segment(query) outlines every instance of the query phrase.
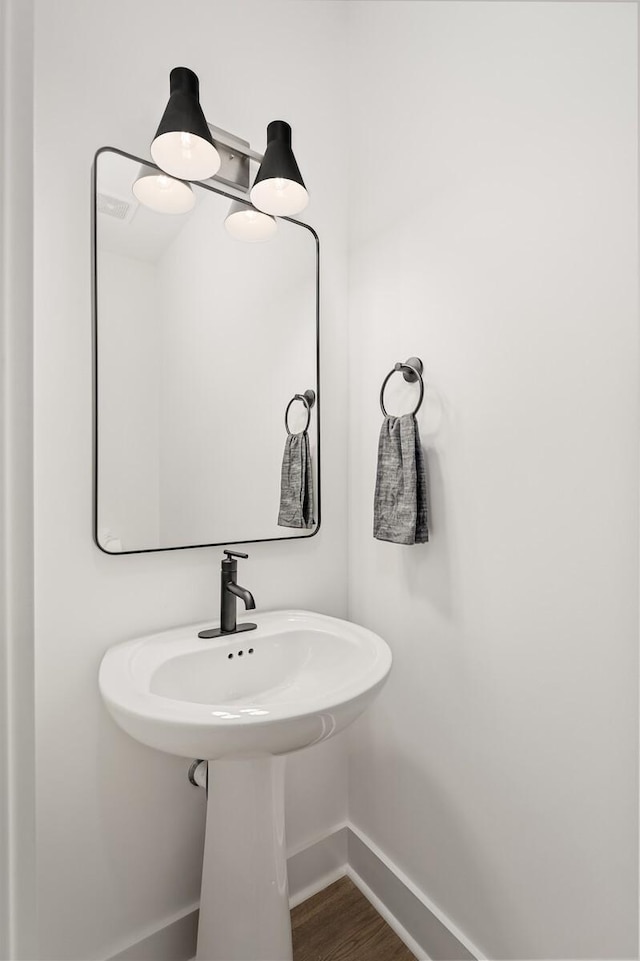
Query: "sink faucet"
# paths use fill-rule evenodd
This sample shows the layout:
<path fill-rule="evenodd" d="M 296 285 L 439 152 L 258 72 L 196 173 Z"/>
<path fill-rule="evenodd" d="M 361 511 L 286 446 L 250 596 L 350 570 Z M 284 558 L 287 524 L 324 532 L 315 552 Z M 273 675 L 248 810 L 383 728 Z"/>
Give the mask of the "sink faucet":
<path fill-rule="evenodd" d="M 244 603 L 246 609 L 255 609 L 255 602 L 252 594 L 246 589 L 236 583 L 237 565 L 237 558 L 248 559 L 248 554 L 224 549 L 225 558 L 221 562 L 220 626 L 220 628 L 206 630 L 199 632 L 198 636 L 202 638 L 212 638 L 254 629 L 258 626 L 253 623 L 243 623 L 238 625 L 236 621 L 236 598 L 239 597 Z"/>

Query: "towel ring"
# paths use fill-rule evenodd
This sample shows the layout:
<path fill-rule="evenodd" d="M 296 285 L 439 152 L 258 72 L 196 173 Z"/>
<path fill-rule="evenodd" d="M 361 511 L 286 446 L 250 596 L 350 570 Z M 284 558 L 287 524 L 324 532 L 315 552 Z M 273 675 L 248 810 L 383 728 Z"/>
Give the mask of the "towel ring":
<path fill-rule="evenodd" d="M 296 394 L 291 399 L 286 407 L 284 420 L 287 434 L 291 435 L 291 431 L 288 424 L 288 415 L 291 405 L 297 400 L 301 401 L 305 406 L 307 413 L 307 421 L 305 426 L 303 432 L 307 431 L 310 424 L 311 416 L 311 409 L 315 404 L 316 397 L 315 393 L 312 389 L 308 389 L 302 394 Z"/>
<path fill-rule="evenodd" d="M 405 381 L 411 383 L 419 381 L 420 392 L 417 404 L 412 413 L 414 417 L 420 408 L 424 397 L 424 382 L 422 377 L 423 367 L 421 359 L 417 357 L 411 357 L 404 363 L 396 363 L 393 368 L 386 376 L 382 384 L 380 392 L 380 405 L 382 413 L 385 417 L 390 416 L 384 406 L 384 390 L 389 380 L 395 372 L 402 372 Z"/>

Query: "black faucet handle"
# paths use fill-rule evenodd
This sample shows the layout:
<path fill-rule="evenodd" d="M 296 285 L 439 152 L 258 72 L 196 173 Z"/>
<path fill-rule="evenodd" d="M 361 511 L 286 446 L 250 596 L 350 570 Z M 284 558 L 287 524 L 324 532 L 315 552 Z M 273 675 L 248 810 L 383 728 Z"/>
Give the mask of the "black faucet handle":
<path fill-rule="evenodd" d="M 244 559 L 248 559 L 248 554 L 240 552 L 224 549 L 223 553 L 227 555 L 229 560 L 230 558 L 235 557 Z"/>

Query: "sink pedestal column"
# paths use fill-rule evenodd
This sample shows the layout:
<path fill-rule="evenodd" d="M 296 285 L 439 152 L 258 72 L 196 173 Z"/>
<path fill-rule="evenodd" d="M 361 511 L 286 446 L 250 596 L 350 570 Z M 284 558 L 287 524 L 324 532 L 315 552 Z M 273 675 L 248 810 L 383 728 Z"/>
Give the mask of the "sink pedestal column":
<path fill-rule="evenodd" d="M 292 961 L 292 952 L 284 828 L 284 757 L 260 757 L 251 759 L 209 761 L 206 830 L 198 937 L 197 961 Z"/>

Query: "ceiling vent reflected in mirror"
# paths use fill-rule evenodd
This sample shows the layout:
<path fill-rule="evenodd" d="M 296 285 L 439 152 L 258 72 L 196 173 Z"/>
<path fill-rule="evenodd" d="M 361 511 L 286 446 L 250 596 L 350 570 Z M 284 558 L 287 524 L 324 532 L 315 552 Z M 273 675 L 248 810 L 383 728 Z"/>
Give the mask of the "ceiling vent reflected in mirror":
<path fill-rule="evenodd" d="M 126 221 L 129 215 L 131 206 L 127 201 L 102 193 L 98 193 L 96 199 L 96 206 L 97 212 L 113 217 L 119 220 Z"/>

